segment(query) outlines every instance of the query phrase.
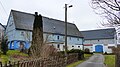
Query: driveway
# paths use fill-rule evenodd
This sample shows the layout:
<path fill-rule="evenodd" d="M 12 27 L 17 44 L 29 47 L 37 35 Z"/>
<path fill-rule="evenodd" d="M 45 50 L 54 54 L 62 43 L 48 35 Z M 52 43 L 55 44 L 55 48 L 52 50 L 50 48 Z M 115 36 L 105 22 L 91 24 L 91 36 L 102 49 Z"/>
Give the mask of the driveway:
<path fill-rule="evenodd" d="M 86 61 L 82 63 L 75 67 L 105 67 L 104 62 L 104 56 L 101 54 L 95 54 Z"/>

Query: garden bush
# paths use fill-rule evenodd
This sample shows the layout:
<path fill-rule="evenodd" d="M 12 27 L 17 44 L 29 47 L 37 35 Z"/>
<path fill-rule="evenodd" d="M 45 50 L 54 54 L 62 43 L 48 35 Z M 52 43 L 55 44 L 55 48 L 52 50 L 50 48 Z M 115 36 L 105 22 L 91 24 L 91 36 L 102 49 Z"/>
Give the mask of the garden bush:
<path fill-rule="evenodd" d="M 72 50 L 68 50 L 67 53 L 69 54 L 74 53 L 78 53 L 78 60 L 84 59 L 84 51 L 83 51 L 79 49 L 70 49 Z M 60 53 L 64 54 L 64 51 L 60 51 Z"/>
<path fill-rule="evenodd" d="M 8 50 L 7 39 L 3 38 L 2 40 L 1 47 L 1 51 L 2 51 L 5 56 Z"/>
<path fill-rule="evenodd" d="M 84 52 L 87 54 L 90 54 L 90 49 L 86 48 L 85 48 Z"/>

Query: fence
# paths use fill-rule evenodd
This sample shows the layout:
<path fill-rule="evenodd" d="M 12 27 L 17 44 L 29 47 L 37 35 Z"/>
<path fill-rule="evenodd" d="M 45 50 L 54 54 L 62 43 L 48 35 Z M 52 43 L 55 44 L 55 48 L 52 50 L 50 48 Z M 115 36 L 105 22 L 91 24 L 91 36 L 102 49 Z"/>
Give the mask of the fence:
<path fill-rule="evenodd" d="M 113 49 L 112 47 L 113 53 L 115 53 L 115 67 L 120 67 L 120 45 L 117 45 L 117 48 L 113 47 Z"/>
<path fill-rule="evenodd" d="M 42 58 L 31 60 L 23 61 L 13 62 L 9 62 L 11 61 L 4 63 L 6 64 L 2 64 L 0 61 L 0 67 L 66 67 L 66 64 L 65 59 L 62 55 L 61 57 L 59 56 L 55 56 L 53 57 L 46 58 Z M 67 64 L 74 63 L 72 62 L 78 61 L 78 54 L 70 54 L 69 53 L 68 58 Z"/>
<path fill-rule="evenodd" d="M 73 53 L 75 54 L 70 54 L 68 55 L 67 64 L 68 64 L 78 61 L 78 53 Z"/>

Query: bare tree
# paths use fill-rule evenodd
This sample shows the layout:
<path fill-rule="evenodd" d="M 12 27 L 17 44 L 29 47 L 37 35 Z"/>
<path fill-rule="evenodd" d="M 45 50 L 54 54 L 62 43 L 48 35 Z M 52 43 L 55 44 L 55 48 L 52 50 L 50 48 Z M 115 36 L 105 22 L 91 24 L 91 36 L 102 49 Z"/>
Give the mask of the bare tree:
<path fill-rule="evenodd" d="M 120 25 L 120 0 L 91 0 L 91 6 L 94 10 L 96 14 L 100 15 L 105 18 L 105 22 L 104 20 L 101 24 L 104 26 L 111 26 L 109 27 L 114 26 L 114 27 Z M 116 61 L 116 67 L 120 67 L 120 63 L 119 65 L 120 61 L 120 46 L 117 45 L 117 48 L 113 48 L 113 53 L 117 54 L 116 55 L 116 59 L 115 57 Z"/>
<path fill-rule="evenodd" d="M 104 18 L 106 19 L 100 23 L 104 26 L 114 26 L 120 24 L 120 0 L 91 0 L 91 6 L 94 10 L 95 13 L 102 16 Z"/>

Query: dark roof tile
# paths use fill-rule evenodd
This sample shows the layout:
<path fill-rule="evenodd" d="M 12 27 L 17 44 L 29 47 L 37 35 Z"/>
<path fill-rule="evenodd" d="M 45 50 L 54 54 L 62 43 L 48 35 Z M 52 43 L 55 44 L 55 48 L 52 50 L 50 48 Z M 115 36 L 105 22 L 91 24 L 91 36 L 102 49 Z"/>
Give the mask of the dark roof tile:
<path fill-rule="evenodd" d="M 96 39 L 109 39 L 114 38 L 115 32 L 116 32 L 115 28 L 110 28 L 106 29 L 102 29 L 96 30 L 82 31 L 80 32 L 82 33 L 84 38 L 89 40 Z"/>
<path fill-rule="evenodd" d="M 16 29 L 31 30 L 32 32 L 33 28 L 34 16 L 34 14 L 27 13 L 14 10 L 11 10 L 11 12 L 13 15 L 14 20 Z M 64 21 L 62 21 L 50 18 L 46 17 L 43 17 L 43 30 L 44 32 L 53 33 L 63 34 L 64 36 L 64 34 L 65 28 L 64 30 L 65 25 Z M 68 23 L 67 27 L 68 25 L 67 29 L 68 35 L 72 36 L 83 37 L 81 33 L 79 31 L 75 24 L 69 23 Z"/>

